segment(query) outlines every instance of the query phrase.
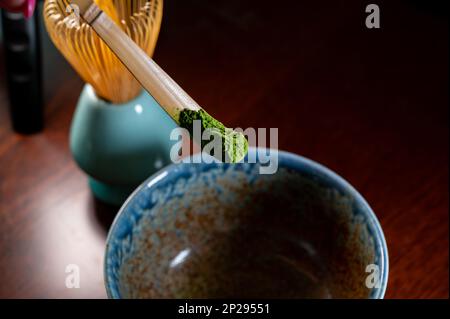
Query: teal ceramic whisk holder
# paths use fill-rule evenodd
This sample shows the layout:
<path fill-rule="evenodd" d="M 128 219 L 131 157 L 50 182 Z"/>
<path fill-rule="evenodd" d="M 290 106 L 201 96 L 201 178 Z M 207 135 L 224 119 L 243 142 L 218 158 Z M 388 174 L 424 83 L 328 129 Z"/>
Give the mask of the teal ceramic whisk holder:
<path fill-rule="evenodd" d="M 123 104 L 111 104 L 97 97 L 92 87 L 86 84 L 79 99 L 72 123 L 70 135 L 70 147 L 74 158 L 79 167 L 89 176 L 89 185 L 94 195 L 102 201 L 116 205 L 121 205 L 136 187 L 157 170 L 170 163 L 170 149 L 176 141 L 170 141 L 170 133 L 176 126 L 172 119 L 164 112 L 153 98 L 145 90 L 133 100 Z"/>

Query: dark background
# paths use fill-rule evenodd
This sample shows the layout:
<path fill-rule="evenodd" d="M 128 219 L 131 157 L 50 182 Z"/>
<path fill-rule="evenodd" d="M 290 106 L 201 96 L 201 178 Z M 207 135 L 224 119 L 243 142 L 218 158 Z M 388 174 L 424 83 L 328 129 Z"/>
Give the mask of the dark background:
<path fill-rule="evenodd" d="M 448 10 L 443 6 L 424 1 L 310 1 L 166 0 L 161 34 L 154 58 L 182 87 L 212 114 L 231 127 L 279 127 L 279 148 L 305 156 L 324 164 L 344 177 L 362 193 L 377 214 L 385 233 L 389 251 L 391 269 L 386 298 L 449 298 L 448 193 L 449 127 L 448 114 Z M 85 176 L 74 164 L 68 148 L 68 135 L 71 118 L 83 83 L 44 37 L 45 103 L 45 130 L 41 134 L 26 136 L 13 134 L 9 121 L 2 52 L 0 48 L 0 200 L 0 297 L 31 297 L 62 298 L 83 297 L 104 298 L 102 263 L 106 233 L 117 209 L 96 202 L 90 194 Z M 81 266 L 81 289 L 65 289 L 65 266 L 71 262 Z M 381 11 L 381 29 L 366 29 L 365 24 L 365 5 L 377 3 Z"/>

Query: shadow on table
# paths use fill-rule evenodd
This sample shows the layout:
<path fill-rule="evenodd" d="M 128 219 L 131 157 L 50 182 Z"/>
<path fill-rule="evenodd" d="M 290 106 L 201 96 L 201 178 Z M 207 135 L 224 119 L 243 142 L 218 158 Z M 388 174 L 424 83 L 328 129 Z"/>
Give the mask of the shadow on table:
<path fill-rule="evenodd" d="M 105 238 L 111 226 L 114 219 L 120 208 L 121 207 L 105 203 L 91 195 L 90 204 L 91 217 L 96 225 L 99 229 L 99 231 L 104 232 Z"/>

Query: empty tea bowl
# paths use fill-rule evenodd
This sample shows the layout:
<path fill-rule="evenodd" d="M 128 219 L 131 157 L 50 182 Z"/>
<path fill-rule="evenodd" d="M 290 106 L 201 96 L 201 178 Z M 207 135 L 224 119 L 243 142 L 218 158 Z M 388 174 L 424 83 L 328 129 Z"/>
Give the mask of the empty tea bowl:
<path fill-rule="evenodd" d="M 388 273 L 388 256 L 384 236 L 379 223 L 368 204 L 354 188 L 330 170 L 308 159 L 287 152 L 252 148 L 244 162 L 238 164 L 208 163 L 194 163 L 172 164 L 152 176 L 133 193 L 122 207 L 113 224 L 108 235 L 104 266 L 106 290 L 109 298 L 383 298 L 386 289 Z M 270 151 L 277 155 L 276 172 L 262 174 L 260 157 Z"/>

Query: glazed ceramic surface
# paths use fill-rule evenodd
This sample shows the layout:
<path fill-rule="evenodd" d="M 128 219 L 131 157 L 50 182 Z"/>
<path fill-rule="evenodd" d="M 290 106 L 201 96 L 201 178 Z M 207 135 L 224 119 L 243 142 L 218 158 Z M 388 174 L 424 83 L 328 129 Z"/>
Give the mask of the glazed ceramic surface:
<path fill-rule="evenodd" d="M 121 209 L 109 233 L 105 258 L 105 279 L 108 297 L 116 298 L 383 298 L 386 287 L 388 272 L 388 258 L 385 240 L 377 219 L 365 200 L 344 180 L 323 166 L 304 158 L 289 153 L 279 152 L 278 171 L 272 175 L 260 175 L 259 164 L 174 164 L 155 174 L 134 192 Z M 250 149 L 251 156 L 257 153 L 257 149 Z"/>
<path fill-rule="evenodd" d="M 136 98 L 124 104 L 112 104 L 98 98 L 90 85 L 86 85 L 81 94 L 72 123 L 70 138 L 70 145 L 72 153 L 77 163 L 90 177 L 90 186 L 97 197 L 109 203 L 121 205 L 131 193 L 137 187 L 149 176 L 170 163 L 170 150 L 174 142 L 170 140 L 170 133 L 176 126 L 172 119 L 167 115 L 150 95 L 144 91 Z"/>

